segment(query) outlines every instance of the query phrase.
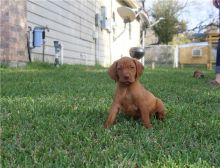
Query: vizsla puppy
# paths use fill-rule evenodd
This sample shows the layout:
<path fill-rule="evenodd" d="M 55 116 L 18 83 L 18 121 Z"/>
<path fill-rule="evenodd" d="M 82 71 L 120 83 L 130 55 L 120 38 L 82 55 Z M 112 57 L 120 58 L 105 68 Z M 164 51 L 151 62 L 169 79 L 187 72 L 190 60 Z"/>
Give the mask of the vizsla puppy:
<path fill-rule="evenodd" d="M 114 62 L 109 69 L 108 73 L 111 78 L 117 82 L 117 86 L 115 96 L 111 108 L 110 108 L 108 117 L 104 124 L 104 127 L 107 128 L 111 126 L 115 120 L 118 112 L 121 111 L 134 118 L 137 119 L 141 118 L 143 125 L 147 128 L 151 127 L 150 117 L 155 114 L 158 119 L 163 120 L 165 116 L 165 109 L 162 101 L 144 88 L 140 83 L 138 79 L 141 75 L 144 69 L 143 65 L 135 59 L 128 57 L 122 57 L 122 58 Z"/>

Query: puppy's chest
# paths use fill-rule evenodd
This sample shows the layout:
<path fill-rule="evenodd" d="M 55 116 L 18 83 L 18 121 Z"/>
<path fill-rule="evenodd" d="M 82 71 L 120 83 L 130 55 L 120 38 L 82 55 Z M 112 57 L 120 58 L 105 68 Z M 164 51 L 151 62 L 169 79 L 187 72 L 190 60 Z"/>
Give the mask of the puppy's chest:
<path fill-rule="evenodd" d="M 128 93 L 126 94 L 122 97 L 121 101 L 120 105 L 121 103 L 121 110 L 125 113 L 131 116 L 136 116 L 139 110 L 138 111 L 138 106 L 136 104 L 132 95 Z"/>

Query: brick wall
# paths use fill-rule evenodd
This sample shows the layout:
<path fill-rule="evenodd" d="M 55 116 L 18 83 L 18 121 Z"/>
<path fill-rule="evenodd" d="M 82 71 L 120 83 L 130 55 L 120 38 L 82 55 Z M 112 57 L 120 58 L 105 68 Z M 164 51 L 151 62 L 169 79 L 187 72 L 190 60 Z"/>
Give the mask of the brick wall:
<path fill-rule="evenodd" d="M 0 35 L 1 39 L 0 44 L 0 62 L 8 64 L 12 66 L 18 66 L 22 65 L 28 61 L 27 51 L 26 44 L 27 20 L 26 17 L 26 0 L 1 0 L 0 4 L 1 8 L 0 19 Z"/>

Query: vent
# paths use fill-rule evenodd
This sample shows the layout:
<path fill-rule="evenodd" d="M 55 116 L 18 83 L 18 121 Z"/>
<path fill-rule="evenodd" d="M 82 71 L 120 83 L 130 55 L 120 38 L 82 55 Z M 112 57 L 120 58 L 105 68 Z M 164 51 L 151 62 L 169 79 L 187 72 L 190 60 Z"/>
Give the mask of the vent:
<path fill-rule="evenodd" d="M 196 49 L 192 49 L 192 57 L 202 57 L 202 49 L 200 48 L 194 48 Z"/>

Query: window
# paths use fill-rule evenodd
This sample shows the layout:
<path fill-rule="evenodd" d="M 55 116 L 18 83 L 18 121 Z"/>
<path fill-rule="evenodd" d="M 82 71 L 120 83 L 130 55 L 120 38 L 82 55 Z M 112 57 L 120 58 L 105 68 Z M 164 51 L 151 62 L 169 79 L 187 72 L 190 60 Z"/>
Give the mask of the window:
<path fill-rule="evenodd" d="M 195 48 L 193 49 L 192 50 L 192 57 L 201 57 L 202 55 L 202 49 L 200 48 Z"/>

